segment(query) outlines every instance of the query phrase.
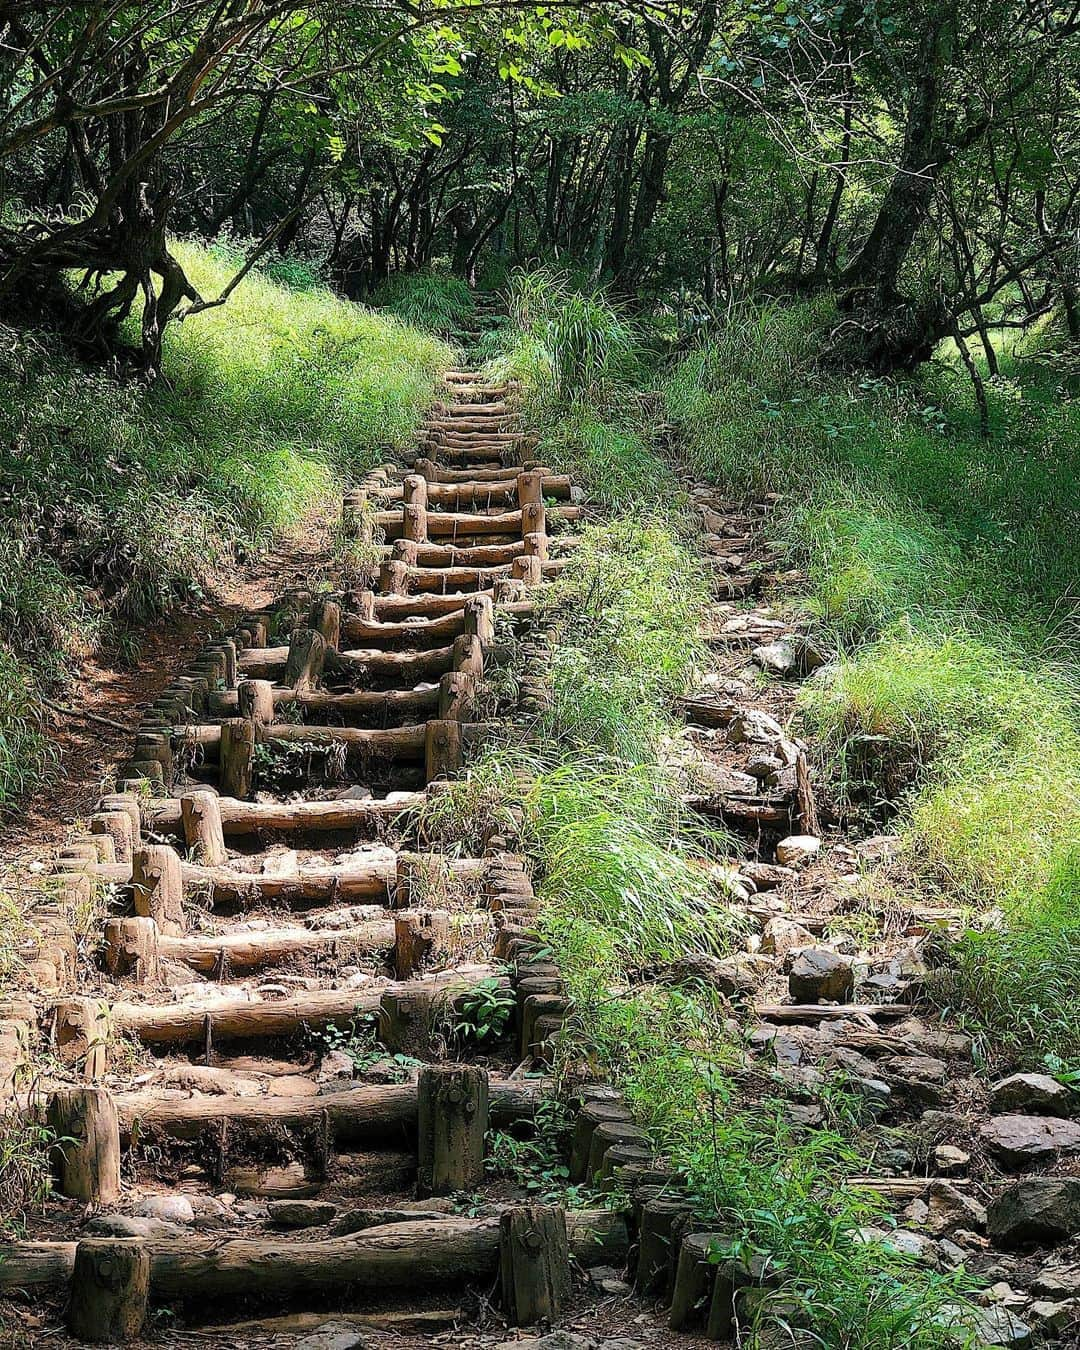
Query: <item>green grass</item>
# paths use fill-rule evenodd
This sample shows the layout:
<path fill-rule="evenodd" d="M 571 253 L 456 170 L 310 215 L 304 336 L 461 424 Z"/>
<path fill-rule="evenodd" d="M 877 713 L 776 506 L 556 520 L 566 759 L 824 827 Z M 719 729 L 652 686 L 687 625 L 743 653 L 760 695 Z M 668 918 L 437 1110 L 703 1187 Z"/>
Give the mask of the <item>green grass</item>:
<path fill-rule="evenodd" d="M 373 306 L 419 327 L 451 335 L 461 328 L 475 311 L 475 296 L 466 282 L 447 273 L 426 271 L 413 273 L 399 273 L 382 284 L 371 297 Z"/>
<path fill-rule="evenodd" d="M 948 358 L 909 381 L 852 380 L 819 368 L 815 354 L 835 315 L 823 302 L 745 311 L 671 368 L 660 389 L 677 444 L 691 466 L 734 493 L 783 492 L 777 528 L 809 580 L 801 605 L 840 655 L 831 681 L 810 685 L 802 706 L 844 803 L 906 831 L 917 875 L 977 916 L 947 997 L 982 1014 L 997 1009 L 989 1028 L 995 1043 L 1028 1060 L 1080 1044 L 1080 1024 L 1020 1015 L 1021 1035 L 1001 1035 L 1011 989 L 1045 989 L 1041 929 L 1080 903 L 1075 871 L 1062 863 L 1080 844 L 1080 768 L 1076 661 L 1080 551 L 1076 486 L 1080 473 L 1080 402 L 1052 358 L 1009 356 L 1003 376 L 988 385 L 991 437 L 981 439 L 971 386 Z M 1080 962 L 1063 939 L 1053 979 L 1080 979 Z M 991 962 L 982 970 L 967 954 L 1001 949 L 1012 952 L 1013 969 Z M 982 934 L 980 915 L 1005 914 L 1005 933 Z"/>
<path fill-rule="evenodd" d="M 45 764 L 44 744 L 37 728 L 36 691 L 57 686 L 76 662 L 117 637 L 125 626 L 141 626 L 203 593 L 235 556 L 293 528 L 319 505 L 334 513 L 341 485 L 407 442 L 453 352 L 439 340 L 399 320 L 340 301 L 295 267 L 285 273 L 303 289 L 292 290 L 263 272 L 252 273 L 225 305 L 167 330 L 163 380 L 149 389 L 77 363 L 49 334 L 4 331 L 0 354 L 0 434 L 7 449 L 0 464 L 1 516 L 8 545 L 0 562 L 0 661 L 10 673 L 0 717 L 0 809 L 11 806 Z M 187 242 L 175 248 L 202 294 L 214 296 L 231 276 L 234 262 L 228 252 Z"/>

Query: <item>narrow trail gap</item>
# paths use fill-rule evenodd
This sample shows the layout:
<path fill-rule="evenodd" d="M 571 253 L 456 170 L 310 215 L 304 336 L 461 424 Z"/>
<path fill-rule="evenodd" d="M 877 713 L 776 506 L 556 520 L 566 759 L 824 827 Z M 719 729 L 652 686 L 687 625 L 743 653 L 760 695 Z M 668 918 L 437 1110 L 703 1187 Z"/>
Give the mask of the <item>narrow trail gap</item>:
<path fill-rule="evenodd" d="M 73 1344 L 146 1326 L 149 1343 L 352 1345 L 501 1345 L 511 1324 L 557 1323 L 603 1347 L 702 1343 L 728 1339 L 742 1298 L 768 1275 L 707 1259 L 713 1234 L 697 1232 L 687 1201 L 614 1089 L 599 1083 L 579 1089 L 570 1178 L 632 1195 L 629 1209 L 540 1207 L 484 1173 L 484 1134 L 495 1128 L 526 1133 L 553 1090 L 544 1066 L 570 1008 L 559 971 L 537 947 L 530 867 L 511 836 L 493 836 L 480 858 L 427 850 L 415 815 L 487 734 L 478 698 L 485 670 L 504 659 L 495 618 L 527 631 L 535 609 L 529 593 L 564 568 L 588 511 L 571 481 L 539 464 L 507 390 L 469 371 L 451 371 L 409 471 L 386 464 L 344 497 L 344 530 L 382 545 L 376 586 L 330 596 L 301 585 L 239 617 L 231 635 L 206 642 L 147 706 L 115 787 L 59 851 L 30 966 L 37 986 L 0 1008 L 0 1081 L 12 1093 L 33 1049 L 48 1068 L 37 1090 L 61 1139 L 57 1199 L 30 1240 L 0 1249 L 0 1294 L 14 1295 L 15 1343 Z M 719 987 L 749 1032 L 746 1069 L 789 1095 L 791 1122 L 810 1130 L 824 1121 L 816 1090 L 832 1075 L 894 1123 L 937 1110 L 947 1139 L 860 1180 L 896 1205 L 922 1206 L 939 1236 L 986 1224 L 965 1149 L 977 1117 L 949 1123 L 971 1080 L 971 1041 L 916 1014 L 922 936 L 956 916 L 900 903 L 881 913 L 869 942 L 845 934 L 863 863 L 888 857 L 892 839 L 843 840 L 814 796 L 806 748 L 789 733 L 795 690 L 823 661 L 810 640 L 756 593 L 784 581 L 767 540 L 768 501 L 746 508 L 699 484 L 690 489 L 718 598 L 706 636 L 718 668 L 682 705 L 701 788 L 689 804 L 743 840 L 731 891 L 751 927 L 747 951 L 729 959 L 691 958 L 670 974 Z M 317 555 L 284 553 L 280 571 L 311 572 Z M 512 1038 L 478 1034 L 486 1014 L 511 1021 Z M 647 1305 L 629 1299 L 626 1264 Z M 86 961 L 104 935 L 100 970 Z"/>

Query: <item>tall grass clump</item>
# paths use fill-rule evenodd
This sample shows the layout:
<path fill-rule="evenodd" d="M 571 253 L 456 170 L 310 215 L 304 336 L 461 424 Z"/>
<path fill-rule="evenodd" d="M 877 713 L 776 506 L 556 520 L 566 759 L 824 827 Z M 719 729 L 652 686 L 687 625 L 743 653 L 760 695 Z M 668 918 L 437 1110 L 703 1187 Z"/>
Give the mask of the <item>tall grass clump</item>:
<path fill-rule="evenodd" d="M 520 380 L 529 418 L 541 435 L 537 454 L 574 477 L 598 501 L 617 510 L 662 502 L 672 506 L 678 495 L 678 482 L 666 463 L 657 456 L 652 444 L 655 430 L 650 398 L 642 389 L 648 354 L 642 329 L 601 291 L 583 291 L 574 287 L 567 275 L 551 269 L 514 272 L 507 290 L 509 322 L 490 338 L 487 346 L 488 368 L 495 377 Z"/>
<path fill-rule="evenodd" d="M 0 567 L 0 647 L 15 673 L 6 683 L 9 707 L 0 710 L 0 806 L 10 805 L 44 763 L 35 696 L 62 683 L 70 669 L 128 625 L 142 626 L 212 587 L 219 568 L 278 533 L 299 529 L 314 507 L 334 509 L 342 484 L 408 440 L 453 353 L 438 339 L 404 323 L 341 301 L 307 277 L 296 291 L 258 270 L 247 277 L 226 305 L 170 327 L 165 336 L 164 377 L 150 389 L 80 363 L 50 334 L 2 329 L 0 349 L 0 435 L 9 448 L 0 465 L 0 516 L 7 546 Z M 233 273 L 235 258 L 225 252 L 182 241 L 176 251 L 202 295 L 218 294 Z"/>
<path fill-rule="evenodd" d="M 459 330 L 475 312 L 475 298 L 468 284 L 460 278 L 438 271 L 398 273 L 380 285 L 371 297 L 372 305 L 382 311 L 388 312 L 411 324 L 450 336 Z"/>

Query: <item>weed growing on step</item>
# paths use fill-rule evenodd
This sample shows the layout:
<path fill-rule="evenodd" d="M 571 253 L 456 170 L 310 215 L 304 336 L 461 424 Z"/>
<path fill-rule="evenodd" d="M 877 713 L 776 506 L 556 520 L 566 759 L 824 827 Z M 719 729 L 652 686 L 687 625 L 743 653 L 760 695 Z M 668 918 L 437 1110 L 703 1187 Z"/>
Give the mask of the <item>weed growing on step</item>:
<path fill-rule="evenodd" d="M 31 1213 L 40 1213 L 51 1192 L 51 1174 L 49 1152 L 57 1141 L 55 1132 L 41 1119 L 40 1110 L 17 1101 L 0 1113 L 0 1236 L 12 1240 L 23 1236 L 26 1222 Z"/>

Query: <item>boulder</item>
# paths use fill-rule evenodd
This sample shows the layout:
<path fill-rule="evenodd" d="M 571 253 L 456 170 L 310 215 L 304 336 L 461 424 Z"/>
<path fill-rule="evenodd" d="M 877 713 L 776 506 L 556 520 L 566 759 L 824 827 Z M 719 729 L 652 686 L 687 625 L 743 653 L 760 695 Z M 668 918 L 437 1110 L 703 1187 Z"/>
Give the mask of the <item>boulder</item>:
<path fill-rule="evenodd" d="M 789 977 L 789 990 L 791 998 L 798 1003 L 811 1003 L 823 1001 L 846 1002 L 851 1001 L 854 985 L 853 973 L 849 961 L 827 948 L 809 948 L 800 952 L 793 961 Z"/>
<path fill-rule="evenodd" d="M 1056 1302 L 1037 1300 L 1028 1307 L 1027 1316 L 1036 1329 L 1049 1338 L 1058 1338 L 1065 1331 L 1076 1327 L 1080 1317 L 1080 1301 L 1074 1300 Z"/>
<path fill-rule="evenodd" d="M 992 1201 L 987 1211 L 988 1233 L 994 1245 L 1006 1249 L 1014 1248 L 1030 1242 L 1053 1242 L 1080 1234 L 1080 1177 L 1039 1177 L 1025 1179 L 1012 1184 Z"/>
<path fill-rule="evenodd" d="M 100 1214 L 91 1218 L 85 1226 L 85 1233 L 90 1236 L 153 1239 L 175 1238 L 185 1234 L 182 1226 L 158 1218 L 115 1214 Z"/>
<path fill-rule="evenodd" d="M 973 1328 L 976 1338 L 976 1345 L 1000 1347 L 1004 1350 L 1026 1350 L 1034 1344 L 1033 1330 L 1006 1307 L 999 1305 L 989 1308 L 976 1310 L 973 1319 Z"/>
<path fill-rule="evenodd" d="M 1032 1292 L 1056 1301 L 1080 1298 L 1080 1266 L 1048 1264 L 1037 1275 L 1031 1285 Z"/>
<path fill-rule="evenodd" d="M 1059 1157 L 1070 1157 L 1080 1155 L 1080 1123 L 1060 1118 L 1018 1114 L 999 1115 L 986 1122 L 980 1129 L 980 1135 L 986 1148 L 997 1161 L 1010 1168 L 1021 1169 L 1040 1163 L 1048 1163 Z"/>
<path fill-rule="evenodd" d="M 1080 1102 L 1080 1095 L 1051 1076 L 1040 1073 L 1015 1073 L 993 1085 L 990 1091 L 990 1108 L 997 1113 L 1022 1113 L 1065 1117 L 1071 1115 Z"/>
<path fill-rule="evenodd" d="M 753 744 L 776 745 L 785 738 L 783 729 L 778 722 L 767 713 L 759 709 L 743 709 L 731 722 L 728 731 L 730 741 L 734 744 Z"/>
<path fill-rule="evenodd" d="M 814 835 L 794 835 L 781 840 L 776 847 L 776 859 L 780 865 L 790 867 L 804 866 L 814 858 L 821 851 L 821 840 Z"/>
<path fill-rule="evenodd" d="M 267 1206 L 269 1222 L 274 1227 L 296 1230 L 324 1225 L 334 1219 L 338 1211 L 333 1203 L 298 1199 L 270 1200 Z"/>
<path fill-rule="evenodd" d="M 162 1220 L 172 1224 L 188 1225 L 193 1223 L 195 1218 L 194 1208 L 189 1198 L 181 1194 L 150 1195 L 138 1201 L 133 1211 L 140 1216 Z"/>

